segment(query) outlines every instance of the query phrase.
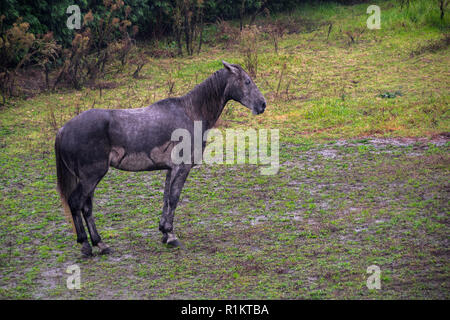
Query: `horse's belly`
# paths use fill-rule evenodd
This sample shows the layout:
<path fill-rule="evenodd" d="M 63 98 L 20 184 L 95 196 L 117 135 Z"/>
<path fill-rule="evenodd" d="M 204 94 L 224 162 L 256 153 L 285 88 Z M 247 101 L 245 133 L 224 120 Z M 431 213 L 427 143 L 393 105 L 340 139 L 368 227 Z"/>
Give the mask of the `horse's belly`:
<path fill-rule="evenodd" d="M 143 152 L 138 153 L 133 153 L 124 155 L 124 156 L 119 163 L 110 162 L 110 165 L 118 169 L 129 171 L 140 171 L 149 170 L 153 168 L 156 164 Z"/>
<path fill-rule="evenodd" d="M 109 156 L 109 163 L 112 167 L 123 170 L 130 171 L 144 171 L 149 170 L 162 169 L 170 167 L 172 163 L 171 158 L 171 152 L 173 145 L 170 141 L 161 146 L 155 147 L 148 153 L 144 152 L 133 152 L 127 153 L 123 147 L 113 147 Z"/>

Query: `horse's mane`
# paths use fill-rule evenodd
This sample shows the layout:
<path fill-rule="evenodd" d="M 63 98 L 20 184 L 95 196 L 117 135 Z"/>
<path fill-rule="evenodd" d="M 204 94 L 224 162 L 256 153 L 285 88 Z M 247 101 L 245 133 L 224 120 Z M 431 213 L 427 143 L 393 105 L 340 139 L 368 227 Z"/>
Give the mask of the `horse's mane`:
<path fill-rule="evenodd" d="M 225 69 L 220 69 L 205 80 L 196 86 L 188 93 L 184 97 L 186 102 L 185 107 L 188 114 L 199 116 L 210 124 L 213 125 L 219 116 L 226 101 L 225 92 L 225 88 L 227 83 L 228 73 Z"/>

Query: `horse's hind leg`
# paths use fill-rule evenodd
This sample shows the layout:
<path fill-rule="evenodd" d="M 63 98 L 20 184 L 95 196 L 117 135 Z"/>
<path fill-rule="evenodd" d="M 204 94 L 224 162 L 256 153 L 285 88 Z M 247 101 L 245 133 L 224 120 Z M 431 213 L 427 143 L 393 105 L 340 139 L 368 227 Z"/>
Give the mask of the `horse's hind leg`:
<path fill-rule="evenodd" d="M 75 228 L 77 235 L 77 242 L 82 244 L 81 253 L 85 256 L 92 256 L 92 249 L 88 241 L 86 233 L 83 224 L 81 216 L 81 211 L 84 201 L 85 203 L 85 198 L 82 193 L 82 185 L 79 183 L 76 188 L 72 193 L 69 198 L 68 202 L 72 215 Z"/>
<path fill-rule="evenodd" d="M 88 242 L 86 233 L 83 226 L 81 215 L 82 211 L 90 235 L 92 244 L 99 247 L 102 253 L 106 253 L 109 252 L 108 247 L 102 243 L 101 239 L 96 229 L 92 213 L 92 203 L 93 193 L 96 186 L 101 179 L 107 172 L 107 168 L 101 168 L 94 166 L 90 168 L 84 168 L 80 175 L 80 180 L 75 190 L 71 195 L 69 199 L 69 204 L 72 214 L 77 234 L 77 242 L 82 244 L 82 248 L 81 251 L 84 256 L 88 256 L 92 255 L 92 249 Z"/>
<path fill-rule="evenodd" d="M 102 242 L 101 238 L 97 230 L 92 213 L 92 209 L 93 191 L 88 197 L 82 209 L 83 216 L 85 220 L 87 226 L 91 241 L 93 246 L 97 246 L 100 250 L 100 254 L 107 254 L 111 252 L 110 248 Z"/>

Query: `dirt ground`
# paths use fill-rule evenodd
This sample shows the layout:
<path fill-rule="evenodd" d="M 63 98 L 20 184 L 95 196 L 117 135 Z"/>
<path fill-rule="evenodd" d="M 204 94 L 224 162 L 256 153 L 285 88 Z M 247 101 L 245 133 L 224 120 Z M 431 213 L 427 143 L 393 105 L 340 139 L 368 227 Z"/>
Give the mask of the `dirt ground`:
<path fill-rule="evenodd" d="M 34 299 L 156 299 L 204 298 L 295 299 L 309 298 L 354 299 L 449 299 L 449 171 L 450 165 L 448 137 L 442 136 L 431 140 L 408 138 L 367 138 L 356 140 L 338 140 L 328 143 L 280 144 L 280 172 L 273 176 L 260 175 L 257 165 L 204 165 L 192 170 L 181 196 L 175 219 L 175 230 L 184 245 L 183 249 L 168 248 L 160 242 L 158 224 L 162 203 L 164 173 L 128 173 L 112 169 L 97 188 L 94 209 L 98 228 L 105 242 L 113 248 L 113 254 L 83 259 L 69 225 L 64 219 L 55 189 L 54 159 L 52 154 L 35 155 L 2 161 L 2 200 L 0 205 L 5 218 L 1 220 L 0 279 L 0 298 L 5 299 L 17 298 Z M 80 290 L 69 290 L 66 283 L 69 276 L 65 269 L 73 264 L 80 267 L 81 285 Z M 367 267 L 377 265 L 381 272 L 381 289 L 368 289 L 366 284 L 368 276 Z M 18 167 L 17 163 L 26 163 L 25 168 Z"/>

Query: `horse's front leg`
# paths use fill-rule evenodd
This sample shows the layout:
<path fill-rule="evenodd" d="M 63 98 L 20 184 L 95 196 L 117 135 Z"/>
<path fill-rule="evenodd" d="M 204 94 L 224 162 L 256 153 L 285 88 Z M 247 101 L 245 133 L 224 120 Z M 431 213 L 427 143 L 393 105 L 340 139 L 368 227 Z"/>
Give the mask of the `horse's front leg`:
<path fill-rule="evenodd" d="M 163 234 L 162 242 L 177 247 L 181 245 L 180 241 L 177 238 L 173 230 L 173 225 L 174 213 L 183 187 L 190 170 L 192 166 L 182 165 L 167 171 L 164 196 L 164 205 L 159 227 L 159 229 Z"/>
<path fill-rule="evenodd" d="M 159 229 L 163 234 L 162 241 L 163 243 L 167 243 L 168 236 L 162 229 L 163 224 L 164 226 L 165 220 L 165 216 L 166 216 L 169 205 L 168 201 L 170 190 L 171 174 L 171 170 L 168 170 L 166 176 L 164 194 L 162 215 L 160 221 L 160 225 Z"/>

